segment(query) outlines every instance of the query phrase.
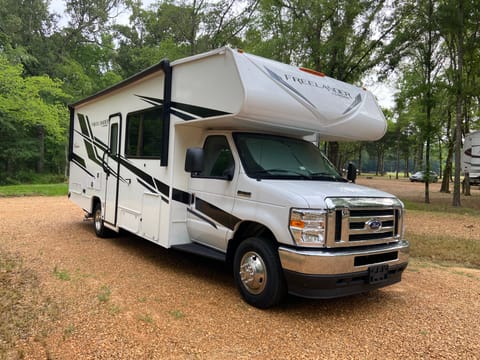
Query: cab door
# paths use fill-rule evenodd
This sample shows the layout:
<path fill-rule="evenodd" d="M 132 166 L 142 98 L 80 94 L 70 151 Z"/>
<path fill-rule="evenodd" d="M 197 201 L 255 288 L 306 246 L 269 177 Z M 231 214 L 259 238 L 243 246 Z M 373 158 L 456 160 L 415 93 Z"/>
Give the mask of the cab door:
<path fill-rule="evenodd" d="M 231 214 L 233 209 L 237 169 L 228 139 L 225 135 L 211 135 L 206 138 L 203 146 L 204 154 L 204 170 L 198 173 L 192 173 L 188 190 L 193 194 L 194 199 L 188 211 L 187 220 L 187 227 L 190 238 L 194 241 L 221 251 L 226 251 L 226 238 L 229 231 L 233 230 L 238 220 Z"/>

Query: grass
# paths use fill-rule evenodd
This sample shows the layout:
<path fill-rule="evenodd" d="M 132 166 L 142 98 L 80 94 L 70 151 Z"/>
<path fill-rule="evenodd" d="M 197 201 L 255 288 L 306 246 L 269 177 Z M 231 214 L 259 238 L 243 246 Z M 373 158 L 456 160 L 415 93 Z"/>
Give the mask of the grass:
<path fill-rule="evenodd" d="M 105 303 L 109 301 L 110 300 L 111 292 L 110 288 L 106 285 L 105 285 L 101 287 L 100 291 L 97 296 L 98 300 L 103 303 Z"/>
<path fill-rule="evenodd" d="M 65 196 L 68 191 L 68 184 L 64 183 L 58 183 L 56 184 L 32 184 L 12 185 L 0 186 L 0 197 L 11 196 L 39 196 L 37 195 L 46 196 Z"/>
<path fill-rule="evenodd" d="M 71 278 L 70 273 L 65 269 L 58 269 L 57 266 L 55 266 L 53 272 L 54 275 L 60 280 L 65 281 L 69 281 Z"/>
<path fill-rule="evenodd" d="M 476 216 L 480 216 L 480 210 L 475 209 L 471 208 L 465 206 L 456 208 L 457 207 L 452 207 L 450 203 L 426 204 L 424 202 L 407 200 L 406 199 L 402 199 L 406 209 L 409 210 L 427 211 L 425 212 L 456 214 Z"/>
<path fill-rule="evenodd" d="M 177 320 L 181 319 L 186 315 L 180 310 L 173 310 L 169 312 L 170 315 Z"/>
<path fill-rule="evenodd" d="M 480 241 L 473 239 L 462 239 L 443 236 L 427 236 L 423 235 L 409 234 L 409 239 L 411 246 L 410 255 L 415 258 L 428 260 L 437 263 L 458 265 L 470 267 L 480 268 Z"/>
<path fill-rule="evenodd" d="M 148 314 L 143 314 L 138 316 L 138 319 L 143 322 L 153 325 L 154 324 L 154 320 L 152 316 L 151 315 L 147 313 Z"/>
<path fill-rule="evenodd" d="M 54 302 L 49 298 L 44 296 L 39 288 L 39 281 L 36 273 L 24 266 L 24 261 L 18 255 L 5 251 L 0 248 L 0 359 L 20 359 L 24 357 L 23 350 L 15 347 L 17 342 L 35 336 L 38 341 L 42 342 L 43 338 L 48 334 L 49 328 L 58 316 L 58 308 Z"/>

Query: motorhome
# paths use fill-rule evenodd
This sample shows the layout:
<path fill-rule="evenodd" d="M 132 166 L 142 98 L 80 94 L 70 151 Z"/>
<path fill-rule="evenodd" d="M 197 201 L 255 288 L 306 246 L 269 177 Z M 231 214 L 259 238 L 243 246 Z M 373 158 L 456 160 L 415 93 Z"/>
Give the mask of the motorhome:
<path fill-rule="evenodd" d="M 462 169 L 465 174 L 469 173 L 468 174 L 470 185 L 480 185 L 480 131 L 476 131 L 466 135 L 465 137 L 462 154 Z"/>
<path fill-rule="evenodd" d="M 92 218 L 96 235 L 103 237 L 122 229 L 164 247 L 194 253 L 227 262 L 233 269 L 234 280 L 243 299 L 254 307 L 265 308 L 278 304 L 287 293 L 310 298 L 329 298 L 356 294 L 399 282 L 408 262 L 409 244 L 404 237 L 404 208 L 402 202 L 391 194 L 357 185 L 343 178 L 315 144 L 310 141 L 317 133 L 321 140 L 374 141 L 382 137 L 386 130 L 386 121 L 372 93 L 363 88 L 341 82 L 313 70 L 292 66 L 226 47 L 172 62 L 165 60 L 103 91 L 70 105 L 69 197 Z M 352 167 L 348 179 L 354 180 L 356 170 Z"/>

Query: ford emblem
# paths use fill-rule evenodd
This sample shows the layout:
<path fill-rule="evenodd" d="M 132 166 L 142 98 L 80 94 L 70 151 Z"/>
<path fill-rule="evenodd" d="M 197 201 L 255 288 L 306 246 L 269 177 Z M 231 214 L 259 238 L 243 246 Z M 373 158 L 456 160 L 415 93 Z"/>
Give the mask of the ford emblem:
<path fill-rule="evenodd" d="M 368 221 L 367 220 L 366 224 L 372 231 L 376 231 L 380 230 L 382 226 L 382 222 L 377 219 L 372 219 Z"/>

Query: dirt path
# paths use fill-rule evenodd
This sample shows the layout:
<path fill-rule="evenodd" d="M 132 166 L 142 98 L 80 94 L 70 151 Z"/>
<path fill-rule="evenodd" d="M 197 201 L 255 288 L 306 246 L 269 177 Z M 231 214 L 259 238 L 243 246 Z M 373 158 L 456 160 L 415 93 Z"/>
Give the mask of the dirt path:
<path fill-rule="evenodd" d="M 237 293 L 230 273 L 220 264 L 201 258 L 167 250 L 129 235 L 103 241 L 94 236 L 91 223 L 82 221 L 83 212 L 64 198 L 33 197 L 29 198 L 0 198 L 0 255 L 21 261 L 21 270 L 3 270 L 4 278 L 17 276 L 17 284 L 26 288 L 12 306 L 12 314 L 26 308 L 25 316 L 18 319 L 25 329 L 18 337 L 17 346 L 6 353 L 5 358 L 46 359 L 327 359 L 480 359 L 480 270 L 442 268 L 431 264 L 411 263 L 401 283 L 385 289 L 358 296 L 328 301 L 313 301 L 290 297 L 284 305 L 266 312 L 246 305 Z"/>

